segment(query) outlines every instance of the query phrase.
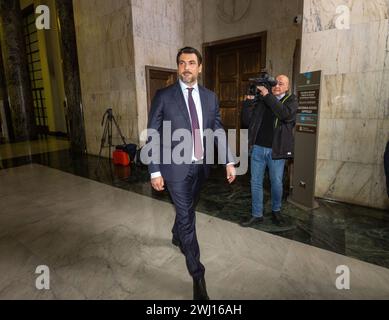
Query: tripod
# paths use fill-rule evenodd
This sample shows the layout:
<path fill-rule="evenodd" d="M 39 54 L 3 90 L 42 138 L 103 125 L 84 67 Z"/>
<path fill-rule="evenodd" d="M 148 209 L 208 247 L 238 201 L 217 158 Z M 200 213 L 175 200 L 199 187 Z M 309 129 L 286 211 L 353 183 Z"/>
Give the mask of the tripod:
<path fill-rule="evenodd" d="M 111 164 L 111 147 L 115 147 L 112 143 L 112 132 L 113 124 L 114 124 L 124 144 L 126 144 L 125 138 L 124 137 L 121 131 L 113 114 L 112 109 L 113 108 L 108 108 L 104 114 L 102 119 L 101 126 L 104 126 L 103 134 L 101 140 L 101 144 L 98 159 L 98 163 L 96 169 L 96 173 L 98 169 L 99 169 L 101 161 L 101 155 L 102 151 L 105 146 L 107 139 L 108 139 L 109 156 L 109 160 Z"/>

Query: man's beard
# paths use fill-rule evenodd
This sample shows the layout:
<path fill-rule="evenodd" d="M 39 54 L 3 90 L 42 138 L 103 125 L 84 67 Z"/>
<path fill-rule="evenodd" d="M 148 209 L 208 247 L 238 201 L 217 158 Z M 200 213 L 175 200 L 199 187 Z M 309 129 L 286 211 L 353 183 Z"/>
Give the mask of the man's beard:
<path fill-rule="evenodd" d="M 186 84 L 188 85 L 192 85 L 192 84 L 196 83 L 197 79 L 194 75 L 190 73 L 190 74 L 187 75 L 183 74 L 182 74 L 179 76 L 181 80 L 182 81 Z"/>

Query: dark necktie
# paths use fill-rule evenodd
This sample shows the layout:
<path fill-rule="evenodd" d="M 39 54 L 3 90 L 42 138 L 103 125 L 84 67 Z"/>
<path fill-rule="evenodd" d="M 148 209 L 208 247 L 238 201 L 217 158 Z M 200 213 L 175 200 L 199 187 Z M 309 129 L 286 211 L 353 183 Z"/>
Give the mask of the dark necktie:
<path fill-rule="evenodd" d="M 201 160 L 203 156 L 203 151 L 202 147 L 200 130 L 198 116 L 192 94 L 192 92 L 194 88 L 187 88 L 188 90 L 188 104 L 190 113 L 192 129 L 192 133 L 194 146 L 194 155 L 197 160 Z"/>

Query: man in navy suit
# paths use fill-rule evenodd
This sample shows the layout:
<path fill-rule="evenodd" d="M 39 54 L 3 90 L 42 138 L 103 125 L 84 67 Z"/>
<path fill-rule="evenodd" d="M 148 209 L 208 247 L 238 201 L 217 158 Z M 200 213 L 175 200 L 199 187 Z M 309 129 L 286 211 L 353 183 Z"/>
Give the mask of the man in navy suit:
<path fill-rule="evenodd" d="M 152 161 L 149 165 L 149 171 L 151 175 L 151 186 L 158 191 L 162 191 L 166 186 L 174 203 L 176 214 L 175 222 L 172 231 L 173 236 L 172 243 L 179 248 L 185 256 L 187 268 L 193 279 L 193 299 L 198 300 L 209 300 L 204 277 L 205 269 L 200 260 L 200 253 L 195 224 L 195 207 L 201 187 L 209 174 L 210 167 L 206 158 L 207 151 L 204 131 L 223 129 L 216 95 L 198 84 L 198 77 L 202 70 L 202 56 L 195 48 L 185 47 L 180 50 L 177 55 L 177 61 L 179 81 L 171 86 L 158 91 L 153 99 L 149 116 L 148 131 L 158 132 L 160 139 L 154 139 L 150 133 L 148 143 L 158 143 L 160 161 Z M 177 130 L 186 129 L 190 135 L 189 144 L 186 142 L 186 154 L 184 163 L 174 163 L 174 149 L 183 141 L 170 141 L 167 145 L 163 136 L 166 123 L 170 125 L 172 134 Z M 229 183 L 234 182 L 236 173 L 233 159 L 226 144 L 217 139 L 219 152 L 225 153 L 226 178 Z"/>

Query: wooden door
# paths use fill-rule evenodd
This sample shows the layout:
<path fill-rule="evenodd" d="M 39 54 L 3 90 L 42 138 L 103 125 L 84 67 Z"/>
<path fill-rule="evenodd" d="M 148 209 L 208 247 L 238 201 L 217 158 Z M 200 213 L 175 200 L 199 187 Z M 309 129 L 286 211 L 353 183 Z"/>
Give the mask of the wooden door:
<path fill-rule="evenodd" d="M 148 113 L 150 110 L 151 102 L 156 92 L 160 89 L 169 86 L 177 81 L 177 71 L 175 70 L 146 66 L 146 78 L 147 86 L 148 108 Z"/>
<path fill-rule="evenodd" d="M 205 54 L 208 61 L 205 66 L 206 74 L 205 81 L 208 88 L 215 91 L 219 99 L 221 116 L 225 129 L 237 129 L 237 137 L 236 146 L 239 151 L 239 140 L 240 138 L 239 131 L 241 127 L 241 110 L 244 97 L 247 93 L 249 85 L 249 79 L 257 76 L 262 69 L 265 68 L 265 46 L 266 36 L 263 34 L 248 39 L 225 41 L 220 44 L 211 44 L 205 47 Z"/>

